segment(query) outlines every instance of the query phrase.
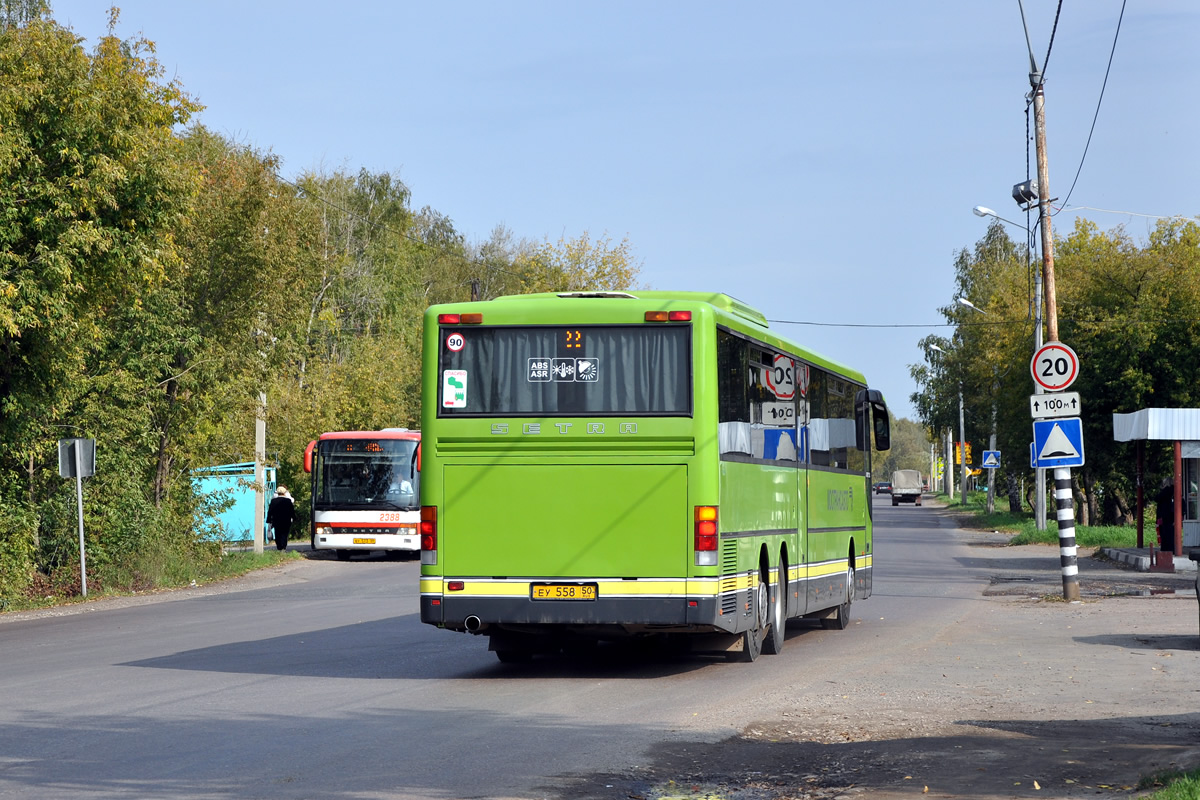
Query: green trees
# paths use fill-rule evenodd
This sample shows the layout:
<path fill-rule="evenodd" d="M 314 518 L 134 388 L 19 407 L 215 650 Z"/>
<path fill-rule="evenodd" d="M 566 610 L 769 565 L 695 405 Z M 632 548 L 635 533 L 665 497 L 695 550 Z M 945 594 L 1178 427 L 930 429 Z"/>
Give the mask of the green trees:
<path fill-rule="evenodd" d="M 1111 415 L 1149 406 L 1194 407 L 1200 400 L 1193 374 L 1200 357 L 1200 228 L 1194 220 L 1162 220 L 1140 246 L 1121 229 L 1102 233 L 1094 223 L 1080 218 L 1070 235 L 1055 242 L 1060 338 L 1079 354 L 1082 370 L 1071 390 L 1082 394 L 1086 465 L 1073 473 L 1077 486 L 1077 512 L 1082 523 L 1128 521 L 1134 476 L 1132 447 L 1113 441 Z M 978 443 L 986 441 L 995 407 L 998 441 L 1012 485 L 1033 474 L 1025 466 L 1032 429 L 1027 400 L 1033 390 L 1028 365 L 1033 351 L 1032 282 L 1024 247 L 1013 244 L 996 221 L 972 251 L 961 251 L 955 261 L 957 294 L 987 311 L 984 315 L 953 302 L 941 309 L 952 331 L 949 336 L 931 336 L 921 341 L 927 358 L 911 370 L 919 389 L 912 397 L 923 422 L 935 430 L 952 429 L 957 440 L 957 390 L 961 383 L 965 400 L 967 440 Z M 1166 474 L 1166 448 L 1149 448 L 1149 473 Z"/>
<path fill-rule="evenodd" d="M 103 355 L 121 340 L 119 320 L 178 263 L 179 254 L 170 226 L 187 208 L 194 185 L 192 169 L 181 159 L 173 127 L 186 122 L 196 107 L 175 83 L 160 83 L 161 73 L 145 42 L 104 39 L 92 54 L 86 54 L 72 34 L 36 16 L 21 27 L 9 26 L 0 31 L 0 288 L 0 437 L 6 444 L 0 456 L 0 515 L 9 527 L 0 546 L 5 554 L 39 552 L 45 569 L 51 570 L 66 557 L 54 537 L 43 537 L 46 521 L 59 519 L 67 504 L 57 476 L 46 478 L 58 438 L 78 432 L 93 433 L 105 425 L 118 395 L 136 407 L 125 375 L 103 369 Z M 32 578 L 29 562 L 0 556 L 9 566 L 0 577 L 7 587 L 22 586 Z M 103 505 L 96 512 L 113 526 L 118 541 L 134 518 L 108 519 Z M 126 489 L 112 473 L 96 481 L 120 495 Z M 109 457 L 122 467 L 120 449 L 108 449 Z"/>
<path fill-rule="evenodd" d="M 79 579 L 73 490 L 57 475 L 56 440 L 74 435 L 98 439 L 98 473 L 84 487 L 90 587 L 151 584 L 180 565 L 217 555 L 197 537 L 192 468 L 253 459 L 253 418 L 260 391 L 268 397 L 268 456 L 302 504 L 307 498 L 300 463 L 305 443 L 323 430 L 417 425 L 419 419 L 420 327 L 428 303 L 531 291 L 631 287 L 640 271 L 628 242 L 583 236 L 534 245 L 499 227 L 484 244 L 468 244 L 448 217 L 428 207 L 414 212 L 408 187 L 389 173 L 311 173 L 293 183 L 280 178 L 274 155 L 231 142 L 189 121 L 199 107 L 176 82 L 165 82 L 149 41 L 103 38 L 90 53 L 73 34 L 50 21 L 41 0 L 13 0 L 0 7 L 0 441 L 0 604 L 30 592 L 70 592 Z"/>
<path fill-rule="evenodd" d="M 873 481 L 890 481 L 892 472 L 903 469 L 912 469 L 918 471 L 928 479 L 930 471 L 930 445 L 924 426 L 919 423 L 903 418 L 892 418 L 891 423 L 891 448 L 887 451 L 873 451 L 872 460 Z"/>

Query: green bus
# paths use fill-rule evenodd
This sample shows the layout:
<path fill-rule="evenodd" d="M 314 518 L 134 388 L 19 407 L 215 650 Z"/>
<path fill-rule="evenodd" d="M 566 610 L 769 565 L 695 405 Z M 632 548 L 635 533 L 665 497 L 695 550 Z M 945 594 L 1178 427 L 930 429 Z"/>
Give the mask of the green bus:
<path fill-rule="evenodd" d="M 862 376 L 772 332 L 764 315 L 728 295 L 695 292 L 636 291 L 535 294 L 429 307 L 425 315 L 423 343 L 420 620 L 445 629 L 489 636 L 489 647 L 503 663 L 606 639 L 656 636 L 746 662 L 783 649 L 786 619 L 808 616 L 835 630 L 847 627 L 851 603 L 871 596 L 873 560 L 870 447 L 889 448 L 889 418 L 883 398 Z"/>

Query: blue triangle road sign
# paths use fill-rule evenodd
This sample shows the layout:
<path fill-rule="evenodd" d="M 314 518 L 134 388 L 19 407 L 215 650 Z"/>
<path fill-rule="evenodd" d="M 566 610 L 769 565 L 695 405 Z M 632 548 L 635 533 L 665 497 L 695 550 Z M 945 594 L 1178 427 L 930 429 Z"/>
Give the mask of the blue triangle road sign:
<path fill-rule="evenodd" d="M 1037 468 L 1074 467 L 1083 466 L 1085 462 L 1081 417 L 1036 420 L 1033 424 L 1034 441 L 1033 446 L 1033 458 Z"/>

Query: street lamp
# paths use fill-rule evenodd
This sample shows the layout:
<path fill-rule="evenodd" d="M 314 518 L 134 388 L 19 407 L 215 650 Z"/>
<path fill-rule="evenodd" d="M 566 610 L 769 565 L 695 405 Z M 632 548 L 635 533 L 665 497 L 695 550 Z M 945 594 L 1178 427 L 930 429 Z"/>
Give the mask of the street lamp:
<path fill-rule="evenodd" d="M 1008 220 L 1000 216 L 992 209 L 982 206 L 975 206 L 972 211 L 976 216 L 983 217 L 993 217 L 998 220 L 1017 227 L 1028 230 L 1027 226 L 1019 223 Z"/>
<path fill-rule="evenodd" d="M 959 383 L 958 399 L 959 421 L 959 458 L 961 465 L 960 504 L 965 506 L 967 502 L 967 480 L 968 476 L 965 446 L 965 423 L 963 389 L 961 379 Z M 947 351 L 935 344 L 930 344 L 930 349 L 939 352 L 944 355 L 948 355 Z"/>
<path fill-rule="evenodd" d="M 1042 315 L 1043 298 L 1043 274 L 1041 270 L 1034 270 L 1034 301 L 1033 305 L 1034 327 L 1034 354 L 1043 347 Z M 1035 522 L 1038 530 L 1046 530 L 1046 477 L 1044 469 L 1036 469 Z M 1000 221 L 1026 230 L 1027 238 L 1027 256 L 1030 270 L 1032 270 L 1032 248 L 1029 243 L 1030 239 L 1028 225 L 1021 225 L 1001 217 L 991 209 L 980 205 L 973 208 L 973 213 L 980 217 L 993 217 Z M 1044 390 L 1040 385 L 1035 383 L 1034 394 L 1041 394 Z"/>
<path fill-rule="evenodd" d="M 961 296 L 955 299 L 959 304 L 982 314 L 987 314 L 987 312 L 972 303 L 969 299 Z"/>

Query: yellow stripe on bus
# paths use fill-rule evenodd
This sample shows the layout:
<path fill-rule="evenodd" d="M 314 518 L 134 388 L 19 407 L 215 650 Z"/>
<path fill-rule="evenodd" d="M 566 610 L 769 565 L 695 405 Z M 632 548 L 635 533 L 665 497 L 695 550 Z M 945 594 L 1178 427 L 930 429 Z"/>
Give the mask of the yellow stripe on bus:
<path fill-rule="evenodd" d="M 663 579 L 644 578 L 636 580 L 582 578 L 576 577 L 571 579 L 553 580 L 510 580 L 455 578 L 422 578 L 420 582 L 420 593 L 427 595 L 521 597 L 530 595 L 532 584 L 560 583 L 565 584 L 597 583 L 600 597 L 640 596 L 647 597 L 676 597 L 717 596 L 721 578 Z M 748 583 L 745 574 L 738 576 L 737 587 L 744 589 Z M 461 581 L 464 587 L 453 592 L 448 589 L 452 581 Z"/>
<path fill-rule="evenodd" d="M 443 578 L 429 577 L 420 579 L 420 592 L 424 595 L 515 597 L 530 596 L 532 584 L 560 583 L 567 584 L 596 583 L 601 597 L 637 596 L 642 597 L 711 597 L 755 587 L 758 583 L 757 570 L 728 575 L 688 579 L 666 578 L 643 578 L 636 580 L 579 577 L 557 580 L 504 580 L 481 578 Z M 847 561 L 843 560 L 810 565 L 804 577 L 805 565 L 789 566 L 789 580 L 811 579 L 844 573 Z M 871 556 L 858 556 L 857 561 L 859 569 L 870 566 Z M 451 592 L 448 588 L 451 582 L 461 581 L 464 588 Z"/>

